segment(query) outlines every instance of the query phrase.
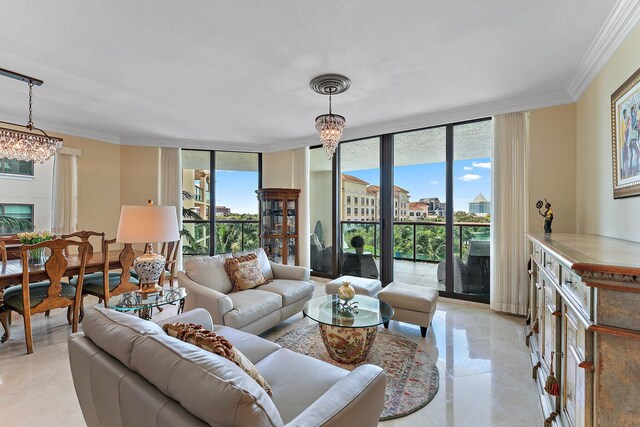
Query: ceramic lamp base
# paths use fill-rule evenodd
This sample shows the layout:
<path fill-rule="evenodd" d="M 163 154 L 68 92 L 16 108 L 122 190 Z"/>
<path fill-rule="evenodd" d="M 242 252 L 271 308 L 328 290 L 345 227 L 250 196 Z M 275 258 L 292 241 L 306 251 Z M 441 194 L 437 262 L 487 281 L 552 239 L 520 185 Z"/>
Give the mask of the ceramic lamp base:
<path fill-rule="evenodd" d="M 138 275 L 138 279 L 140 284 L 140 293 L 153 293 L 162 291 L 162 287 L 158 285 L 158 282 L 165 269 L 166 260 L 164 256 L 150 252 L 148 252 L 134 259 L 134 269 Z"/>

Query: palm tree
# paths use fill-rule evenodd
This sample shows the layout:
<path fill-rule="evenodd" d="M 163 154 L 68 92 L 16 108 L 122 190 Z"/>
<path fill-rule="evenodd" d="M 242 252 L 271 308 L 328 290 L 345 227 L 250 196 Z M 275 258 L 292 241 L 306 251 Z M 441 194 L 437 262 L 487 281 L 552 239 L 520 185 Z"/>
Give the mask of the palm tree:
<path fill-rule="evenodd" d="M 30 221 L 22 219 L 18 219 L 6 216 L 0 216 L 0 234 L 4 234 L 11 233 L 27 231 L 34 231 L 34 225 Z"/>

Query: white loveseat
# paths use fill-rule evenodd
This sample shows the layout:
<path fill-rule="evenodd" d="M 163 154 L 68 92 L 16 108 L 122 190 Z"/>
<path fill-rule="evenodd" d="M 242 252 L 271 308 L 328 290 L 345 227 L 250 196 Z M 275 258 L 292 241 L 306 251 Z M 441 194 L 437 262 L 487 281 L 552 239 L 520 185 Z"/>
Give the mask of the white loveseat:
<path fill-rule="evenodd" d="M 211 314 L 214 324 L 223 325 L 254 334 L 260 334 L 301 311 L 304 303 L 312 297 L 314 286 L 310 279 L 310 270 L 304 267 L 280 265 L 269 261 L 263 249 L 261 248 L 253 252 L 257 254 L 262 272 L 269 283 L 252 289 L 231 293 L 232 285 L 224 268 L 224 260 L 232 255 L 218 255 L 211 257 L 194 258 L 185 261 L 183 271 L 178 272 L 178 283 L 190 292 L 185 301 L 185 310 L 191 310 L 195 308 L 204 308 Z"/>
<path fill-rule="evenodd" d="M 253 363 L 272 388 L 273 396 L 269 397 L 261 387 L 233 362 L 166 335 L 160 326 L 130 315 L 99 307 L 88 310 L 83 323 L 84 332 L 71 335 L 68 342 L 70 365 L 76 392 L 86 423 L 89 427 L 110 426 L 134 427 L 147 426 L 228 426 L 275 427 L 279 426 L 304 427 L 375 427 L 384 405 L 385 375 L 382 369 L 373 365 L 362 365 L 350 372 L 319 360 L 288 350 L 261 338 L 223 326 L 214 326 L 206 310 L 192 310 L 164 322 L 189 322 L 199 324 L 225 337 Z"/>

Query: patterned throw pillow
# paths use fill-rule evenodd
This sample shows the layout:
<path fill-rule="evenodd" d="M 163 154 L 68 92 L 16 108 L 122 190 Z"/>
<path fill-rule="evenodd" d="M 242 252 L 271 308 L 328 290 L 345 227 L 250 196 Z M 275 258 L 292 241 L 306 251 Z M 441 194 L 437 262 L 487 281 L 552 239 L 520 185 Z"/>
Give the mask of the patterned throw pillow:
<path fill-rule="evenodd" d="M 224 337 L 204 328 L 200 325 L 189 323 L 168 323 L 163 326 L 164 331 L 170 336 L 174 337 L 230 360 L 242 369 L 264 389 L 269 396 L 272 396 L 272 391 L 269 385 L 249 359 L 238 350 Z"/>
<path fill-rule="evenodd" d="M 225 270 L 233 286 L 232 292 L 236 292 L 253 288 L 267 283 L 267 281 L 262 273 L 257 255 L 252 253 L 244 256 L 225 258 Z"/>

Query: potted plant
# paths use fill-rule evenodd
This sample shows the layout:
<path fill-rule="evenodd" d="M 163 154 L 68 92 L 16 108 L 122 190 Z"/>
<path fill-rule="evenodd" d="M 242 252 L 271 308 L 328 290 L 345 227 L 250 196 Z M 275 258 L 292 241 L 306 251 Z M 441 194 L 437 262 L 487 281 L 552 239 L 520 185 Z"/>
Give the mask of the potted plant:
<path fill-rule="evenodd" d="M 364 250 L 364 239 L 359 235 L 355 235 L 357 236 L 352 237 L 350 241 L 351 246 L 354 248 L 357 254 L 362 254 Z"/>

